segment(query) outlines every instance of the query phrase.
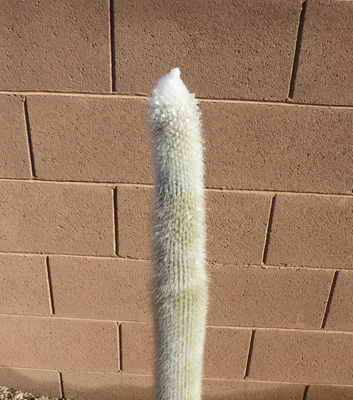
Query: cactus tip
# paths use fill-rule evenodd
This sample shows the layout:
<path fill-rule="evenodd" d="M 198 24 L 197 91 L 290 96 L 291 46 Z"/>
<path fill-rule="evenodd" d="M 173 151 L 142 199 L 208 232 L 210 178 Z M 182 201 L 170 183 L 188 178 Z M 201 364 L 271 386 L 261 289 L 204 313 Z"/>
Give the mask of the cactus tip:
<path fill-rule="evenodd" d="M 171 69 L 170 74 L 169 72 L 170 77 L 175 78 L 180 78 L 180 70 L 177 66 L 176 68 Z"/>
<path fill-rule="evenodd" d="M 154 96 L 155 96 L 167 99 L 171 97 L 187 96 L 189 94 L 183 82 L 180 78 L 180 69 L 176 67 L 172 69 L 169 73 L 158 79 L 157 85 L 154 90 Z"/>

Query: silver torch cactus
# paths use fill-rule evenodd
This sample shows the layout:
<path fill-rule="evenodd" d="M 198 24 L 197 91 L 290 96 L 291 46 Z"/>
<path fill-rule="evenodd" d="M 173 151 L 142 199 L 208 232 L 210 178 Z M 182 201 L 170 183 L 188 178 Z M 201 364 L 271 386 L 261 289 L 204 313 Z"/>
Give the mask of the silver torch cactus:
<path fill-rule="evenodd" d="M 156 388 L 158 400 L 201 400 L 201 387 L 207 304 L 207 276 L 205 266 L 205 210 L 203 150 L 199 107 L 194 95 L 190 94 L 180 77 L 180 70 L 176 67 L 159 80 L 148 101 L 149 107 L 148 113 L 154 157 L 155 175 L 155 194 L 152 236 L 154 266 L 155 270 L 154 287 L 155 326 L 156 336 Z"/>

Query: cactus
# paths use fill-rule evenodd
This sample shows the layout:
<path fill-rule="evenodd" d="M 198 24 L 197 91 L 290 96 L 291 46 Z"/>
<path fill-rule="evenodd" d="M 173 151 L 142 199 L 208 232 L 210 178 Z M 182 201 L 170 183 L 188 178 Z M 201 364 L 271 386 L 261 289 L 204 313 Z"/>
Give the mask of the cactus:
<path fill-rule="evenodd" d="M 197 400 L 201 398 L 201 385 L 207 302 L 207 276 L 205 268 L 205 225 L 203 168 L 200 113 L 196 99 L 188 90 L 180 78 L 179 68 L 174 68 L 165 76 L 160 78 L 149 100 L 149 118 L 156 176 L 153 226 L 152 231 L 153 256 L 155 269 L 154 292 L 156 343 L 156 388 L 158 400 Z"/>

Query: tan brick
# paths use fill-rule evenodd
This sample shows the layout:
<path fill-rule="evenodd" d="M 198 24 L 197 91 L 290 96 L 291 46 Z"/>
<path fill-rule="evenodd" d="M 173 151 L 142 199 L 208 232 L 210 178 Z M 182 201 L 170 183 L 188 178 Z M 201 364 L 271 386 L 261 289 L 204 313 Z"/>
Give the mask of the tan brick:
<path fill-rule="evenodd" d="M 353 215 L 352 211 L 353 203 L 353 197 L 307 196 L 294 196 L 278 195 L 276 199 L 268 249 L 267 264 L 274 265 L 305 266 L 320 267 L 353 268 L 353 246 L 352 242 L 353 232 Z"/>
<path fill-rule="evenodd" d="M 250 381 L 229 381 L 208 379 L 203 381 L 203 400 L 232 400 L 236 399 L 247 400 L 303 400 L 304 385 L 298 385 L 275 383 L 249 382 Z"/>
<path fill-rule="evenodd" d="M 257 330 L 255 334 L 249 372 L 249 379 L 269 381 L 306 383 L 305 382 L 330 384 L 353 385 L 352 371 L 353 365 L 353 334 L 305 331 Z"/>
<path fill-rule="evenodd" d="M 353 386 L 348 387 L 342 386 L 322 386 L 310 385 L 308 391 L 307 395 L 306 400 L 351 400 L 353 397 Z"/>
<path fill-rule="evenodd" d="M 118 231 L 118 256 L 147 259 L 151 258 L 150 234 L 151 226 L 150 222 L 152 210 L 153 198 L 154 193 L 152 187 L 143 187 L 119 186 L 117 190 L 117 209 Z"/>
<path fill-rule="evenodd" d="M 0 302 L 0 313 L 9 314 L 50 315 L 51 312 L 49 298 L 49 292 L 45 259 L 42 257 L 31 257 L 12 255 L 0 255 L 0 293 L 2 294 Z"/>
<path fill-rule="evenodd" d="M 246 329 L 238 329 L 216 328 L 211 327 L 207 329 L 206 337 L 204 367 L 204 377 L 209 378 L 236 379 L 243 378 L 245 370 L 251 331 Z M 141 374 L 153 374 L 154 368 L 153 360 L 154 358 L 154 342 L 153 325 L 142 323 L 123 323 L 121 331 L 122 353 L 122 369 L 124 373 Z"/>
<path fill-rule="evenodd" d="M 19 96 L 12 96 L 0 95 L 0 121 L 1 131 L 0 154 L 0 177 L 5 178 L 30 178 L 31 174 L 26 130 L 25 123 L 23 102 Z"/>
<path fill-rule="evenodd" d="M 208 191 L 206 195 L 207 201 L 207 209 L 208 237 L 207 241 L 209 261 L 224 263 L 246 264 L 261 263 L 263 249 L 271 200 L 271 196 L 264 195 L 239 194 L 224 192 L 214 192 Z M 151 257 L 149 232 L 153 197 L 153 188 L 135 187 L 119 187 L 117 199 L 118 203 L 119 256 L 147 259 Z"/>
<path fill-rule="evenodd" d="M 251 327 L 305 328 L 310 329 L 320 329 L 333 275 L 333 271 L 302 269 L 243 267 L 214 265 L 210 268 L 210 294 L 208 318 L 208 323 L 212 325 L 246 326 Z"/>
<path fill-rule="evenodd" d="M 353 187 L 352 169 L 353 161 L 353 138 L 351 133 L 353 129 L 353 113 L 352 109 L 335 108 L 252 104 L 201 102 L 202 119 L 204 127 L 205 143 L 206 187 L 223 188 L 328 193 L 343 193 L 350 194 Z"/>
<path fill-rule="evenodd" d="M 117 325 L 112 322 L 105 322 L 49 318 L 14 316 L 0 316 L 0 351 L 2 355 L 2 366 L 47 369 L 57 369 L 80 370 L 106 372 L 115 372 L 119 370 Z"/>
<path fill-rule="evenodd" d="M 111 259 L 91 259 L 72 257 L 50 257 L 50 270 L 55 311 L 56 316 L 105 319 L 120 321 L 125 320 L 152 321 L 152 307 L 151 303 L 152 281 L 152 268 L 150 263 L 142 261 Z"/>
<path fill-rule="evenodd" d="M 247 329 L 238 329 L 220 328 L 208 327 L 206 333 L 206 337 L 204 363 L 204 378 L 234 379 L 241 379 L 244 377 L 250 341 L 251 331 Z"/>
<path fill-rule="evenodd" d="M 167 0 L 163 2 L 141 1 L 122 3 L 115 0 L 115 36 L 120 39 L 116 41 L 116 70 L 118 91 L 124 93 L 150 93 L 158 78 L 176 66 L 181 68 L 182 76 L 190 90 L 195 91 L 199 97 L 266 99 L 284 100 L 287 95 L 294 54 L 301 3 L 299 0 L 287 2 L 276 0 L 221 1 L 201 0 L 190 2 L 186 0 L 176 1 Z"/>
<path fill-rule="evenodd" d="M 42 253 L 86 254 L 91 255 L 114 255 L 113 212 L 112 189 L 103 186 L 59 184 L 45 183 L 0 182 L 0 192 L 2 203 L 0 214 L 1 223 L 0 230 L 0 251 L 8 251 Z"/>
<path fill-rule="evenodd" d="M 154 358 L 154 332 L 152 324 L 142 323 L 124 323 L 121 324 L 121 333 L 120 342 L 122 346 L 121 350 L 122 364 L 122 372 L 128 374 L 130 373 L 135 374 L 152 375 L 154 370 L 154 366 L 153 362 Z"/>
<path fill-rule="evenodd" d="M 11 368 L 0 368 L 0 376 L 1 386 L 12 388 L 30 393 L 36 395 L 43 395 L 53 397 L 61 397 L 60 381 L 58 371 Z"/>
<path fill-rule="evenodd" d="M 65 396 L 79 400 L 96 400 L 98 399 L 113 400 L 119 399 L 124 400 L 155 400 L 153 376 L 124 375 L 118 374 L 99 373 L 78 371 L 63 371 L 62 376 Z"/>
<path fill-rule="evenodd" d="M 294 94 L 294 100 L 300 102 L 326 104 L 344 104 L 351 105 L 353 101 L 352 61 L 353 43 L 352 27 L 353 23 L 353 2 L 347 1 L 308 0 L 307 5 L 303 33 L 301 44 L 296 82 Z"/>
<path fill-rule="evenodd" d="M 3 61 L 0 68 L 0 88 L 7 90 L 47 90 L 97 92 L 108 92 L 110 88 L 110 50 L 108 2 L 102 1 L 86 2 L 82 0 L 68 0 L 61 2 L 42 1 L 38 2 L 24 2 L 20 0 L 13 0 L 10 5 L 7 1 L 1 3 L 0 10 L 2 30 L 2 45 L 0 56 Z"/>
<path fill-rule="evenodd" d="M 353 287 L 353 271 L 340 271 L 337 276 L 337 280 L 335 285 L 331 302 L 329 306 L 327 320 L 326 319 L 325 329 L 330 330 L 334 330 L 353 331 L 353 303 L 352 299 Z"/>
<path fill-rule="evenodd" d="M 28 96 L 28 106 L 37 177 L 44 179 L 82 181 L 152 183 L 152 171 L 149 138 L 146 122 L 146 100 L 130 99 L 119 99 L 55 96 Z"/>
<path fill-rule="evenodd" d="M 265 195 L 248 194 L 227 192 L 207 192 L 207 222 L 208 234 L 207 238 L 208 252 L 208 260 L 220 263 L 243 264 L 260 264 L 262 260 L 262 256 L 269 214 L 271 200 L 271 196 Z"/>

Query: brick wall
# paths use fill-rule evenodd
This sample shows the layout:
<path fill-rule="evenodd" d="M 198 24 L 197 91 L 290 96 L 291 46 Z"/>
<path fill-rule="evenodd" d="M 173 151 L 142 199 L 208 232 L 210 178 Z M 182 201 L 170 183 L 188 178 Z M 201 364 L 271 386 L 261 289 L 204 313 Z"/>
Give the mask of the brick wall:
<path fill-rule="evenodd" d="M 348 400 L 353 398 L 353 195 L 353 59 L 353 1 L 333 0 L 211 0 L 137 1 L 123 0 L 0 1 L 1 38 L 0 93 L 1 129 L 0 162 L 0 384 L 50 395 L 87 399 L 153 399 L 153 349 L 151 301 L 152 270 L 148 235 L 153 186 L 153 174 L 145 113 L 147 98 L 159 77 L 177 65 L 188 88 L 200 98 L 204 130 L 208 220 L 208 267 L 210 278 L 210 294 L 205 361 L 204 399 L 211 400 Z"/>

